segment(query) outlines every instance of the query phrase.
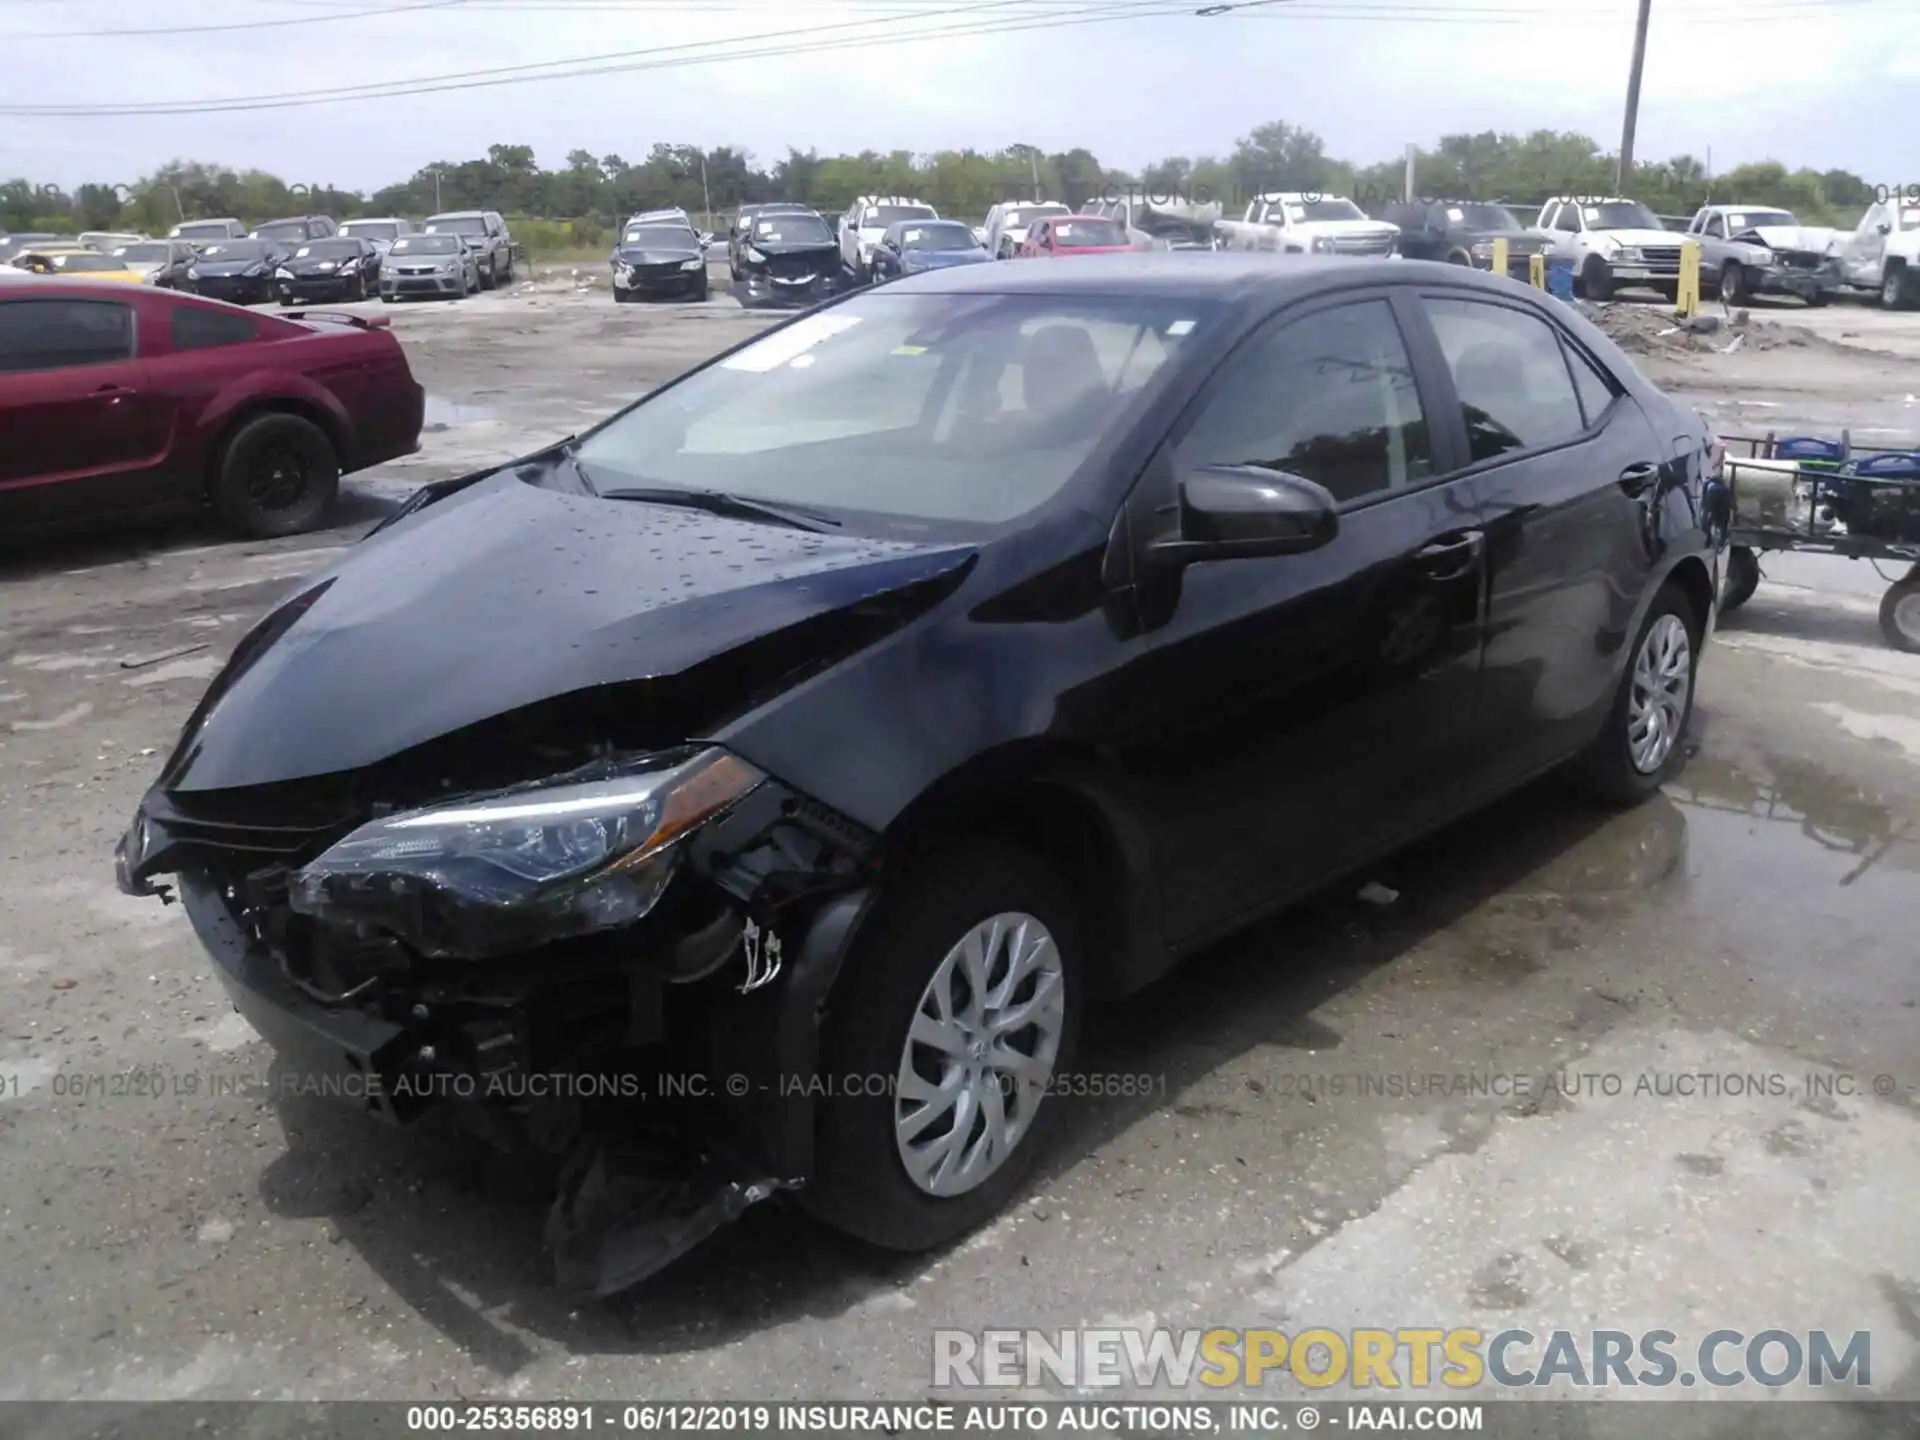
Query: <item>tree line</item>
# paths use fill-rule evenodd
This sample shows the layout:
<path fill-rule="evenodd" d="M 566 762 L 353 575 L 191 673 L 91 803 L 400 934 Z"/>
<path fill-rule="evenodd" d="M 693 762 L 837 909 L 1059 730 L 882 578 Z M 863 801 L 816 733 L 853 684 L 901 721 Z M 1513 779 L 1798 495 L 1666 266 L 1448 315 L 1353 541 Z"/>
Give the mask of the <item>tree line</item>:
<path fill-rule="evenodd" d="M 542 169 L 529 145 L 490 145 L 484 158 L 428 164 L 406 180 L 368 193 L 194 161 L 176 160 L 133 182 L 89 183 L 69 192 L 22 178 L 0 184 L 0 230 L 126 229 L 159 234 L 183 218 L 237 217 L 251 221 L 298 213 L 421 216 L 438 210 L 488 209 L 529 221 L 567 222 L 538 228 L 548 243 L 598 244 L 621 217 L 640 209 L 678 205 L 693 213 L 727 214 L 740 204 L 777 199 L 803 202 L 831 214 L 867 193 L 915 195 L 956 218 L 976 220 L 1000 199 L 1037 196 L 1077 205 L 1094 196 L 1131 192 L 1238 203 L 1261 190 L 1300 190 L 1353 197 L 1374 210 L 1403 191 L 1405 157 L 1364 165 L 1330 156 L 1319 134 L 1279 120 L 1252 129 L 1227 155 L 1168 156 L 1135 172 L 1105 166 L 1085 147 L 1052 153 L 1021 144 L 994 151 L 876 152 L 825 156 L 794 150 L 768 167 L 734 146 L 703 150 L 657 144 L 640 160 L 574 150 L 559 169 Z M 1594 139 L 1577 133 L 1542 130 L 1523 135 L 1491 132 L 1449 135 L 1416 153 L 1416 194 L 1532 205 L 1553 194 L 1615 194 L 1616 160 Z M 1714 177 L 1696 156 L 1636 163 L 1626 191 L 1661 214 L 1687 214 L 1710 198 L 1791 208 L 1807 223 L 1851 223 L 1878 195 L 1869 180 L 1846 170 L 1790 169 L 1776 161 L 1748 164 Z"/>

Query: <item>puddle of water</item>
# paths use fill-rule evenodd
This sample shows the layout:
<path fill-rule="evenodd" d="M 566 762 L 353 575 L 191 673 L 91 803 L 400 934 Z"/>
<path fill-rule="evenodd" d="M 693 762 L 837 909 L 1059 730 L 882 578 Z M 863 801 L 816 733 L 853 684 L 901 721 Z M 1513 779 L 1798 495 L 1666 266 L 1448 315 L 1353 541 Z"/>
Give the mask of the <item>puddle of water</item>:
<path fill-rule="evenodd" d="M 429 428 L 482 422 L 497 419 L 497 412 L 486 406 L 453 401 L 441 396 L 427 395 L 424 404 L 424 423 Z"/>
<path fill-rule="evenodd" d="M 1816 989 L 1875 1004 L 1912 994 L 1911 938 L 1920 907 L 1920 810 L 1868 795 L 1809 762 L 1773 756 L 1743 766 L 1702 753 L 1665 792 L 1686 814 L 1689 833 L 1683 884 L 1684 903 L 1728 923 L 1751 940 L 1743 949 L 1746 962 L 1795 988 Z"/>

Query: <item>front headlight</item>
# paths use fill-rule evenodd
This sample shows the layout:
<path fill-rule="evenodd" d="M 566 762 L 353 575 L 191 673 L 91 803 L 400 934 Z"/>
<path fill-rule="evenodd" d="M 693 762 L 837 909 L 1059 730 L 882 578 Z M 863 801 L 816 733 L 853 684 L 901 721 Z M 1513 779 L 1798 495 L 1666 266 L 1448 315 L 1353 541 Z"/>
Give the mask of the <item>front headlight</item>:
<path fill-rule="evenodd" d="M 1316 253 L 1330 253 L 1335 249 L 1332 237 L 1326 236 L 1314 236 L 1311 241 L 1311 252 Z"/>
<path fill-rule="evenodd" d="M 1637 262 L 1641 260 L 1642 256 L 1638 247 L 1627 245 L 1616 245 L 1612 251 L 1611 258 L 1618 261 Z"/>
<path fill-rule="evenodd" d="M 427 955 L 482 957 L 631 924 L 650 912 L 676 871 L 685 837 L 731 807 L 765 779 L 760 771 L 719 748 L 564 775 L 545 782 L 383 817 L 361 826 L 289 878 L 289 904 L 301 915 L 385 928 Z"/>
<path fill-rule="evenodd" d="M 188 278 L 192 280 L 198 280 L 201 276 L 201 272 L 197 266 L 190 266 L 186 273 Z"/>
<path fill-rule="evenodd" d="M 752 263 L 764 263 L 768 257 L 754 245 L 748 244 L 743 247 L 743 258 Z"/>
<path fill-rule="evenodd" d="M 705 258 L 700 257 L 693 257 L 681 263 L 680 269 L 684 271 L 691 271 L 704 269 L 706 264 Z"/>
<path fill-rule="evenodd" d="M 1778 258 L 1768 249 L 1758 249 L 1752 253 L 1752 263 L 1759 266 L 1773 266 Z"/>

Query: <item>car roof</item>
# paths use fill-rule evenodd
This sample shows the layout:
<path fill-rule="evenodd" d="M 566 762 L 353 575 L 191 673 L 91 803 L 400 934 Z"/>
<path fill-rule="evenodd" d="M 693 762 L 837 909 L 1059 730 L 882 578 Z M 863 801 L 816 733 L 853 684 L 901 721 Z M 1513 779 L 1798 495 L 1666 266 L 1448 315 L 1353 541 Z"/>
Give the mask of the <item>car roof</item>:
<path fill-rule="evenodd" d="M 437 220 L 482 217 L 493 212 L 483 210 L 473 209 L 448 212 L 439 212 L 426 217 L 427 223 Z"/>
<path fill-rule="evenodd" d="M 924 272 L 889 282 L 881 293 L 949 293 L 1128 296 L 1205 299 L 1263 298 L 1276 303 L 1361 284 L 1426 280 L 1479 287 L 1512 299 L 1513 283 L 1483 271 L 1437 262 L 1365 257 L 1289 255 L 1270 252 L 1158 251 L 1091 255 L 1067 264 L 1012 264 L 954 268 Z"/>

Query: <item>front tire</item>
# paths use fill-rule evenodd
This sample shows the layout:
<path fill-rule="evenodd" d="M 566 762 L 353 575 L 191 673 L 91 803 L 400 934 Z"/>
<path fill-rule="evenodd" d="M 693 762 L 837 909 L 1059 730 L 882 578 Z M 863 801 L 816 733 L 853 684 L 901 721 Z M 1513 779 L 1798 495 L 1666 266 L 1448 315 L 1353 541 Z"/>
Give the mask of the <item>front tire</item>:
<path fill-rule="evenodd" d="M 1756 591 L 1761 577 L 1759 564 L 1755 552 L 1747 546 L 1734 546 L 1729 548 L 1720 604 L 1722 613 L 1731 612 L 1747 602 Z"/>
<path fill-rule="evenodd" d="M 1719 279 L 1719 295 L 1723 302 L 1729 305 L 1747 305 L 1751 298 L 1751 291 L 1742 266 L 1738 263 L 1729 261 L 1722 268 Z"/>
<path fill-rule="evenodd" d="M 977 839 L 926 855 L 897 880 L 868 921 L 829 1008 L 822 1051 L 822 1072 L 833 1080 L 819 1112 L 815 1174 L 800 1198 L 813 1214 L 838 1230 L 891 1250 L 921 1251 L 947 1244 L 994 1216 L 1018 1190 L 1059 1118 L 1060 1101 L 1047 1092 L 1073 1065 L 1085 983 L 1080 918 L 1067 889 L 1036 855 L 998 840 Z M 845 1082 L 883 1076 L 887 1093 L 873 1094 Z"/>
<path fill-rule="evenodd" d="M 270 411 L 243 423 L 222 449 L 210 487 L 213 505 L 227 523 L 250 538 L 278 538 L 313 529 L 334 501 L 340 480 L 339 462 L 330 440 L 318 426 L 299 415 Z"/>
<path fill-rule="evenodd" d="M 1584 298 L 1596 302 L 1606 302 L 1611 298 L 1613 291 L 1613 282 L 1610 268 L 1606 261 L 1598 256 L 1590 256 L 1581 271 Z"/>
<path fill-rule="evenodd" d="M 1913 285 L 1905 267 L 1890 267 L 1885 270 L 1882 281 L 1880 299 L 1883 307 L 1890 310 L 1908 309 L 1914 302 Z"/>
<path fill-rule="evenodd" d="M 1657 594 L 1635 640 L 1629 663 L 1602 730 L 1576 764 L 1581 779 L 1597 797 L 1611 804 L 1631 805 L 1648 797 L 1685 765 L 1687 733 L 1692 713 L 1703 624 L 1681 586 L 1670 581 Z"/>

